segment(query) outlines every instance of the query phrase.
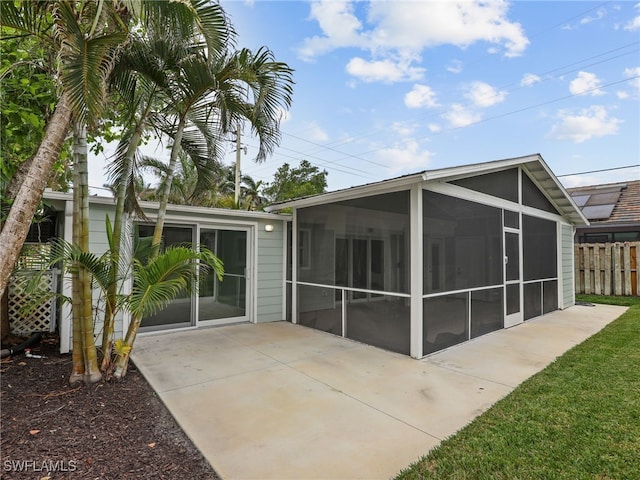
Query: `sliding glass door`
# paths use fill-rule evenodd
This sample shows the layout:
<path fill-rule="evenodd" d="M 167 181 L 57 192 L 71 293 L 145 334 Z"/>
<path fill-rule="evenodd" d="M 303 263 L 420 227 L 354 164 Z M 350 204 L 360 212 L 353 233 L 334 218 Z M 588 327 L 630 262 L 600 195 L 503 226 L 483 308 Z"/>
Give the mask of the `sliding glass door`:
<path fill-rule="evenodd" d="M 215 253 L 223 262 L 225 271 L 222 282 L 218 279 L 214 272 L 210 271 L 200 276 L 198 299 L 198 323 L 213 324 L 234 322 L 247 320 L 247 295 L 248 287 L 247 264 L 248 253 L 247 230 L 236 230 L 201 228 L 200 233 L 200 244 L 205 245 Z"/>
<path fill-rule="evenodd" d="M 144 318 L 141 323 L 141 327 L 146 330 L 159 330 L 171 328 L 187 327 L 193 325 L 194 321 L 193 314 L 193 304 L 192 297 L 187 291 L 172 301 L 166 308 L 154 315 Z M 165 226 L 163 230 L 162 248 L 178 244 L 193 243 L 194 227 L 190 226 Z M 139 237 L 151 237 L 153 234 L 154 225 L 138 225 L 138 233 Z"/>

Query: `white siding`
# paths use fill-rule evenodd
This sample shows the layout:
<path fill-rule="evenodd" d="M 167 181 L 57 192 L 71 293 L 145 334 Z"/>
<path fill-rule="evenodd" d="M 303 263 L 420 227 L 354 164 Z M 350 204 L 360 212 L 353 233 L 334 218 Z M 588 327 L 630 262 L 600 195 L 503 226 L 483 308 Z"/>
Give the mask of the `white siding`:
<path fill-rule="evenodd" d="M 284 270 L 283 245 L 285 232 L 283 230 L 284 222 L 278 221 L 259 221 L 257 231 L 257 270 L 258 274 L 256 298 L 257 306 L 257 312 L 256 323 L 284 320 L 285 314 L 282 308 L 283 304 Z M 265 231 L 265 224 L 273 225 L 274 230 L 270 232 Z"/>
<path fill-rule="evenodd" d="M 561 245 L 562 289 L 562 297 L 561 308 L 567 308 L 575 304 L 574 256 L 573 237 L 573 227 L 562 223 L 561 228 Z"/>

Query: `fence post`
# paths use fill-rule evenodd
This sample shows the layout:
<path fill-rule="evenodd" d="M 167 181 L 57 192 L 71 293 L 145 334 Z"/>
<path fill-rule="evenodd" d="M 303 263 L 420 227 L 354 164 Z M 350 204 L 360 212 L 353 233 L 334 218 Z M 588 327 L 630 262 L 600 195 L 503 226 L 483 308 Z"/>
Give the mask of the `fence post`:
<path fill-rule="evenodd" d="M 622 290 L 621 259 L 621 249 L 619 243 L 615 243 L 613 246 L 613 253 L 614 285 L 614 295 L 622 295 Z"/>
<path fill-rule="evenodd" d="M 628 296 L 632 295 L 631 280 L 631 265 L 630 250 L 630 246 L 629 242 L 625 242 L 623 247 L 624 255 L 623 265 L 624 271 L 624 295 Z"/>
<path fill-rule="evenodd" d="M 583 243 L 582 251 L 583 249 L 584 265 L 584 290 L 585 294 L 591 294 L 591 284 L 590 273 L 591 266 L 589 250 L 589 246 Z"/>
<path fill-rule="evenodd" d="M 609 242 L 605 244 L 604 269 L 604 295 L 611 295 L 612 291 L 612 246 Z"/>
<path fill-rule="evenodd" d="M 600 251 L 600 244 L 595 244 L 593 247 L 593 259 L 594 281 L 594 294 L 598 295 L 602 295 L 601 280 L 601 270 L 600 266 L 601 262 L 600 263 L 601 258 Z"/>

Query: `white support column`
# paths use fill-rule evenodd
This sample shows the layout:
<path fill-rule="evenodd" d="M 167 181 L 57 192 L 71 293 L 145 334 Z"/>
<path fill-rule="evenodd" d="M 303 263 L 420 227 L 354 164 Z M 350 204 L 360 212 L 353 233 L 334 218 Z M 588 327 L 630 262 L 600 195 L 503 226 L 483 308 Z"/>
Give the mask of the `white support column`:
<path fill-rule="evenodd" d="M 283 220 L 282 223 L 283 252 L 282 250 L 283 259 L 282 266 L 283 264 L 282 275 L 282 320 L 286 320 L 287 304 L 287 297 L 286 293 L 287 289 L 287 272 L 288 264 L 287 260 L 288 252 L 288 247 L 287 220 Z"/>
<path fill-rule="evenodd" d="M 297 208 L 294 208 L 292 222 L 292 251 L 291 255 L 292 263 L 292 272 L 291 311 L 291 319 L 293 324 L 298 324 L 297 307 L 297 278 L 298 256 L 298 248 L 297 231 L 298 227 L 297 214 Z"/>
<path fill-rule="evenodd" d="M 63 302 L 60 307 L 60 321 L 59 325 L 60 339 L 60 346 L 59 344 L 60 353 L 67 353 L 70 351 L 72 338 L 71 339 L 72 330 L 71 325 L 72 319 L 71 304 L 67 302 Z M 64 240 L 71 243 L 72 239 L 73 211 L 73 201 L 66 201 L 64 213 L 64 227 L 63 236 Z M 72 290 L 71 277 L 63 271 L 61 282 L 61 294 L 68 298 L 72 298 Z"/>
<path fill-rule="evenodd" d="M 423 279 L 424 275 L 423 270 L 423 217 L 422 186 L 419 184 L 413 186 L 410 193 L 410 262 L 411 267 L 410 278 L 411 307 L 410 312 L 410 355 L 414 358 L 422 358 L 423 354 Z"/>

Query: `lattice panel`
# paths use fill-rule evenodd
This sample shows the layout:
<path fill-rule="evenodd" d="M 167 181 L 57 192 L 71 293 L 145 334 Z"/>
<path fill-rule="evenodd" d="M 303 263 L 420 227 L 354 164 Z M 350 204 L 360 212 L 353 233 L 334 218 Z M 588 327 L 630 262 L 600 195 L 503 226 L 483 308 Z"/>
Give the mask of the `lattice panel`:
<path fill-rule="evenodd" d="M 9 292 L 8 296 L 9 310 L 9 318 L 12 333 L 18 335 L 29 335 L 36 332 L 51 332 L 55 331 L 55 299 L 51 297 L 40 303 L 36 308 L 25 315 L 20 311 L 27 301 L 27 294 L 25 291 L 25 286 L 30 279 L 13 275 L 9 284 Z M 31 295 L 36 295 L 46 292 L 55 291 L 56 287 L 56 279 L 54 271 L 47 271 L 41 278 L 37 293 Z"/>

